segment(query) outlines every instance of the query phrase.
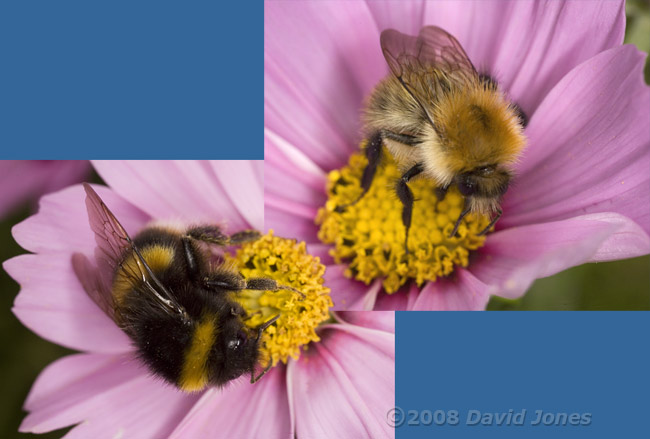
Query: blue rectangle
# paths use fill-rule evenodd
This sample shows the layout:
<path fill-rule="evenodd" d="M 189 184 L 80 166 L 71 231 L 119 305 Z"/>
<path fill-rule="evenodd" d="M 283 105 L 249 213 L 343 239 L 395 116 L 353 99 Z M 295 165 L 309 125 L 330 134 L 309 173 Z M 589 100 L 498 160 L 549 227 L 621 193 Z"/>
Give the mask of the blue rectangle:
<path fill-rule="evenodd" d="M 263 159 L 263 2 L 207 1 L 172 2 L 168 1 L 12 1 L 0 2 L 0 159 L 102 159 L 119 158 L 146 159 L 197 158 L 228 159 Z"/>
<path fill-rule="evenodd" d="M 650 389 L 650 351 L 647 344 L 650 331 L 650 314 L 646 312 L 556 312 L 486 313 L 454 312 L 398 312 L 396 318 L 396 404 L 402 412 L 387 415 L 399 424 L 395 433 L 398 439 L 439 437 L 448 438 L 539 438 L 649 437 Z M 500 426 L 494 416 L 490 422 L 488 413 L 506 414 Z M 538 410 L 542 417 L 537 426 Z"/>

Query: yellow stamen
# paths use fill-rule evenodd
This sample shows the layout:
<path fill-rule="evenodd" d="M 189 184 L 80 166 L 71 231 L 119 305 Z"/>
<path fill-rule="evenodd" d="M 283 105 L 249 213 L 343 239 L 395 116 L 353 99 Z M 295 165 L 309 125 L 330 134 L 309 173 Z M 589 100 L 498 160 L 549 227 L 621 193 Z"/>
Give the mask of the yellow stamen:
<path fill-rule="evenodd" d="M 249 316 L 245 323 L 251 328 L 256 328 L 277 315 L 281 316 L 276 322 L 264 331 L 261 346 L 260 366 L 265 367 L 270 363 L 273 367 L 280 361 L 286 363 L 289 357 L 298 359 L 302 348 L 310 342 L 320 340 L 316 332 L 317 327 L 329 318 L 329 309 L 333 304 L 329 294 L 331 290 L 323 286 L 325 267 L 318 258 L 307 254 L 305 243 L 273 236 L 273 230 L 255 242 L 243 245 L 233 257 L 226 256 L 237 268 L 246 279 L 260 277 L 275 279 L 282 286 L 294 288 L 304 295 L 288 289 L 281 289 L 277 291 L 260 291 L 248 290 L 238 293 L 234 297 L 246 310 Z"/>
<path fill-rule="evenodd" d="M 417 179 L 409 183 L 415 199 L 408 241 L 409 255 L 404 250 L 405 232 L 401 217 L 403 207 L 395 192 L 395 185 L 401 174 L 394 160 L 386 151 L 386 156 L 377 171 L 369 191 L 355 204 L 348 206 L 342 214 L 336 211 L 336 207 L 350 204 L 357 200 L 362 192 L 359 182 L 368 160 L 359 152 L 351 156 L 348 165 L 329 173 L 327 186 L 328 200 L 325 206 L 319 210 L 316 221 L 320 228 L 318 235 L 322 242 L 335 245 L 330 252 L 337 263 L 348 262 L 346 276 L 368 283 L 378 278 L 383 278 L 383 287 L 387 293 L 394 293 L 411 278 L 420 286 L 426 281 L 434 281 L 453 272 L 455 266 L 467 267 L 469 260 L 469 252 L 483 246 L 485 236 L 477 236 L 489 223 L 489 217 L 469 213 L 461 222 L 456 236 L 449 238 L 463 205 L 463 198 L 455 187 L 451 187 L 442 201 L 438 200 L 432 182 L 427 179 Z"/>

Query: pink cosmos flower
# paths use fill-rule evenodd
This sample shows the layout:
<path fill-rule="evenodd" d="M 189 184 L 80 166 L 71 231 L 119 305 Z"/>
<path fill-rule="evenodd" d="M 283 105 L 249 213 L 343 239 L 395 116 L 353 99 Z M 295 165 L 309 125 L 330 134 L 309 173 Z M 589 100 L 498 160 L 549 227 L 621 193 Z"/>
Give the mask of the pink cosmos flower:
<path fill-rule="evenodd" d="M 71 184 L 82 181 L 90 173 L 90 164 L 86 161 L 64 160 L 60 161 L 40 160 L 1 160 L 0 165 L 0 217 L 3 217 L 20 204 L 29 201 L 36 201 L 40 195 L 55 191 Z"/>
<path fill-rule="evenodd" d="M 624 2 L 417 1 L 265 2 L 265 92 L 266 224 L 282 235 L 295 237 L 310 243 L 310 251 L 329 263 L 326 277 L 337 309 L 396 309 L 473 310 L 484 309 L 492 293 L 513 299 L 522 295 L 536 278 L 545 277 L 581 263 L 616 260 L 650 253 L 649 173 L 650 163 L 650 90 L 643 80 L 644 55 L 631 45 L 622 46 L 625 25 Z M 389 71 L 379 46 L 379 32 L 390 27 L 415 36 L 424 25 L 438 25 L 457 38 L 476 67 L 495 76 L 502 87 L 531 119 L 525 131 L 529 143 L 517 168 L 517 178 L 502 202 L 503 216 L 467 268 L 457 268 L 454 275 L 422 286 L 405 287 L 393 295 L 382 294 L 379 279 L 370 285 L 343 277 L 344 265 L 336 265 L 328 255 L 330 247 L 319 242 L 314 221 L 318 208 L 326 204 L 326 172 L 344 166 L 361 139 L 359 117 L 363 99 Z"/>
<path fill-rule="evenodd" d="M 56 361 L 39 376 L 26 401 L 25 408 L 29 413 L 19 430 L 39 433 L 77 424 L 65 438 L 109 437 L 142 438 L 253 437 L 286 438 L 301 437 L 394 437 L 384 420 L 385 412 L 394 405 L 394 312 L 377 313 L 343 312 L 336 316 L 337 321 L 317 328 L 321 341 L 310 344 L 301 358 L 275 367 L 258 383 L 251 385 L 244 378 L 230 383 L 226 387 L 192 394 L 184 393 L 152 376 L 136 358 L 129 339 L 84 292 L 71 267 L 71 255 L 76 252 L 92 254 L 96 244 L 89 226 L 82 185 L 76 185 L 43 197 L 37 214 L 14 227 L 13 234 L 18 243 L 33 253 L 16 257 L 4 263 L 4 268 L 22 286 L 13 310 L 22 323 L 47 340 L 82 352 Z M 96 187 L 97 192 L 132 236 L 151 219 L 192 222 L 211 221 L 225 222 L 229 231 L 263 227 L 263 165 L 260 161 L 170 162 L 94 162 L 95 168 L 110 187 Z"/>

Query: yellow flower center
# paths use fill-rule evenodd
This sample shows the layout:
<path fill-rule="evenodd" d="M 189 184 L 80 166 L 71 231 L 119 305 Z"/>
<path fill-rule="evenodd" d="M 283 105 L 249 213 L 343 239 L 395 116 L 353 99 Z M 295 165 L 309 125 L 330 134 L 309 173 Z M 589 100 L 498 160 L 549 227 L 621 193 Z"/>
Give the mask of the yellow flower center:
<path fill-rule="evenodd" d="M 409 182 L 415 200 L 408 240 L 409 253 L 404 252 L 405 228 L 402 222 L 402 204 L 396 195 L 395 186 L 401 174 L 393 158 L 385 150 L 385 157 L 376 174 L 369 190 L 357 203 L 349 206 L 340 214 L 335 208 L 355 202 L 362 193 L 360 182 L 367 160 L 363 154 L 357 152 L 351 156 L 348 165 L 329 173 L 327 186 L 328 200 L 325 206 L 319 210 L 316 221 L 320 228 L 318 235 L 322 242 L 335 245 L 330 252 L 337 263 L 348 262 L 348 267 L 344 275 L 370 284 L 376 278 L 383 278 L 383 287 L 387 293 L 394 293 L 411 278 L 419 285 L 450 274 L 458 264 L 465 268 L 469 262 L 469 252 L 482 246 L 486 236 L 477 236 L 489 223 L 489 218 L 482 215 L 468 214 L 461 223 L 455 236 L 449 237 L 463 207 L 463 198 L 455 187 L 450 187 L 444 199 L 439 201 L 431 181 L 423 178 Z"/>
<path fill-rule="evenodd" d="M 318 258 L 307 254 L 305 243 L 273 236 L 273 230 L 255 242 L 248 243 L 239 248 L 234 257 L 226 255 L 226 260 L 236 266 L 245 279 L 262 277 L 276 280 L 280 286 L 296 288 L 301 294 L 286 288 L 275 291 L 264 291 L 246 290 L 234 295 L 235 299 L 245 308 L 249 317 L 244 323 L 251 328 L 256 328 L 279 314 L 278 320 L 264 331 L 260 348 L 260 364 L 265 368 L 269 363 L 274 366 L 281 361 L 286 363 L 289 357 L 298 359 L 302 348 L 310 342 L 319 341 L 316 329 L 321 323 L 329 319 L 329 308 L 333 305 L 329 288 L 323 287 L 325 267 Z"/>

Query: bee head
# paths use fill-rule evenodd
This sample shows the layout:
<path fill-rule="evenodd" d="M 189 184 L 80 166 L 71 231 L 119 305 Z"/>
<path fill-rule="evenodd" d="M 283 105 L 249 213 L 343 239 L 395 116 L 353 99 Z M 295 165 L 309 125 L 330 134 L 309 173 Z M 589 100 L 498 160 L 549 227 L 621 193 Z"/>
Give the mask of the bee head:
<path fill-rule="evenodd" d="M 463 196 L 470 200 L 471 206 L 471 211 L 486 213 L 495 212 L 498 206 L 498 201 L 507 190 L 512 176 L 511 172 L 504 167 L 493 164 L 491 165 L 481 166 L 470 171 L 461 173 L 454 178 L 454 182 Z"/>
<path fill-rule="evenodd" d="M 221 327 L 218 341 L 213 347 L 212 357 L 215 361 L 211 361 L 211 382 L 215 385 L 221 385 L 242 375 L 247 372 L 251 372 L 257 362 L 258 356 L 258 342 L 257 335 L 252 333 L 243 323 L 239 316 L 232 315 L 224 323 Z"/>

